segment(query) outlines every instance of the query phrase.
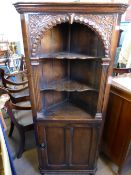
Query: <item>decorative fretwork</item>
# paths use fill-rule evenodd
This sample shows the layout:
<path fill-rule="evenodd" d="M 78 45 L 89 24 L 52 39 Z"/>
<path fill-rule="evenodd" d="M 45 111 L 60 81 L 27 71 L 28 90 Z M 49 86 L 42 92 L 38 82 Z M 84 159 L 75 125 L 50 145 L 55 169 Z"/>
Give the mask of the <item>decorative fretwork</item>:
<path fill-rule="evenodd" d="M 96 15 L 86 14 L 86 15 L 70 13 L 71 14 L 61 14 L 57 15 L 51 14 L 52 15 L 44 14 L 30 14 L 29 17 L 29 27 L 30 37 L 32 45 L 32 56 L 35 56 L 37 51 L 38 45 L 39 45 L 41 40 L 44 36 L 44 33 L 48 30 L 52 28 L 52 27 L 62 23 L 67 22 L 71 23 L 76 22 L 86 25 L 96 32 L 101 40 L 102 40 L 105 50 L 105 57 L 109 57 L 110 55 L 110 51 L 112 32 L 112 27 L 116 19 L 116 15 L 108 15 L 100 14 Z"/>

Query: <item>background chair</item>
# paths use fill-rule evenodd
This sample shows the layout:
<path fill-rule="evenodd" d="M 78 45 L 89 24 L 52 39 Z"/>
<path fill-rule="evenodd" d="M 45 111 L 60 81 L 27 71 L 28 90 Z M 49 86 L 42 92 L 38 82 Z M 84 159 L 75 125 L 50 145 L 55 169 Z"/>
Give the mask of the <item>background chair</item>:
<path fill-rule="evenodd" d="M 5 92 L 7 92 L 10 96 L 11 100 L 7 108 L 8 109 L 8 113 L 11 119 L 10 131 L 9 132 L 9 138 L 10 136 L 11 138 L 15 125 L 18 130 L 20 137 L 19 149 L 18 151 L 17 158 L 19 158 L 21 157 L 24 150 L 25 144 L 25 132 L 33 128 L 32 126 L 33 126 L 32 114 L 30 100 L 29 95 L 28 82 L 27 78 L 23 81 L 24 78 L 22 77 L 27 77 L 27 73 L 26 70 L 12 73 L 5 73 L 5 70 L 1 68 L 0 69 L 0 74 L 3 86 L 3 87 L 7 89 L 0 89 L 1 92 L 0 93 Z"/>
<path fill-rule="evenodd" d="M 0 95 L 5 94 L 9 94 L 10 98 L 10 101 L 6 104 L 7 110 L 8 113 L 11 120 L 11 124 L 9 133 L 9 137 L 11 137 L 13 133 L 14 127 L 14 126 L 16 127 L 18 131 L 20 136 L 19 149 L 17 154 L 17 158 L 19 158 L 21 157 L 23 152 L 24 152 L 25 144 L 25 132 L 26 132 L 33 129 L 34 127 L 33 123 L 32 112 L 30 103 L 30 99 L 29 96 L 24 96 L 15 98 L 15 97 L 11 95 L 7 89 L 0 87 Z"/>
<path fill-rule="evenodd" d="M 115 76 L 119 74 L 128 73 L 130 73 L 131 72 L 131 68 L 113 68 L 113 72 L 115 75 Z"/>
<path fill-rule="evenodd" d="M 8 50 L 3 50 L 5 51 L 0 50 L 0 67 L 4 69 L 5 71 L 9 73 L 10 72 L 9 65 L 9 54 Z"/>
<path fill-rule="evenodd" d="M 8 90 L 12 95 L 16 97 L 19 96 L 17 97 L 24 95 L 29 95 L 28 85 L 28 81 L 27 79 L 23 81 L 23 77 L 25 73 L 26 75 L 26 69 L 25 71 L 21 71 L 14 73 L 9 74 L 5 73 L 4 69 L 1 69 L 0 67 L 0 74 L 3 86 L 8 89 Z"/>

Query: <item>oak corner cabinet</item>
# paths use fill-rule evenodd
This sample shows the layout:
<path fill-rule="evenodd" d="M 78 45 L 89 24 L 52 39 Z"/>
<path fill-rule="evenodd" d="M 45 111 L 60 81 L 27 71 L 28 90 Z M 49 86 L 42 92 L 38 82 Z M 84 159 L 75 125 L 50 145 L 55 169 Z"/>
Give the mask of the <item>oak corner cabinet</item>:
<path fill-rule="evenodd" d="M 109 91 L 108 77 L 112 74 L 112 65 L 119 32 L 118 29 L 121 15 L 127 7 L 127 4 L 111 3 L 43 3 L 36 2 L 28 3 L 20 2 L 14 4 L 21 17 L 21 21 L 26 61 L 28 72 L 28 76 L 35 128 L 38 153 L 39 166 L 41 174 L 53 172 L 56 173 L 66 173 L 95 174 L 98 154 L 98 148 L 105 112 Z"/>

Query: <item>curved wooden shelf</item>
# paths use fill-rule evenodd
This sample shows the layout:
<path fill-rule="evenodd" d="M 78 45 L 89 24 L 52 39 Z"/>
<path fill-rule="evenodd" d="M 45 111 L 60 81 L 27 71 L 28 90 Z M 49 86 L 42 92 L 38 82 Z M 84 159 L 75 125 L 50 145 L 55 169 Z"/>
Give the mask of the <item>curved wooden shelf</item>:
<path fill-rule="evenodd" d="M 40 120 L 42 119 L 50 121 L 48 120 L 51 120 L 56 121 L 54 120 L 59 120 L 63 121 L 61 120 L 79 121 L 81 118 L 83 121 L 88 120 L 88 122 L 92 122 L 99 121 L 102 119 L 102 115 L 101 113 L 97 113 L 94 115 L 90 114 L 85 110 L 80 107 L 79 107 L 68 101 L 66 101 L 60 104 L 55 105 L 49 109 L 48 110 L 44 110 L 40 112 L 37 113 L 37 119 Z"/>
<path fill-rule="evenodd" d="M 54 83 L 50 84 L 46 87 L 41 88 L 41 91 L 49 90 L 62 91 L 72 92 L 77 91 L 77 92 L 90 91 L 96 91 L 96 89 L 94 89 L 89 86 L 88 86 L 85 84 L 80 83 L 76 81 L 70 80 L 60 80 L 62 81 L 58 81 Z"/>
<path fill-rule="evenodd" d="M 48 58 L 63 59 L 72 59 L 70 60 L 77 59 L 84 59 L 82 60 L 89 59 L 102 59 L 99 57 L 95 57 L 87 55 L 74 53 L 66 52 L 60 52 L 56 53 L 51 53 L 42 55 L 38 55 L 39 59 L 42 60 L 45 58 L 46 59 L 47 58 L 48 60 Z"/>
<path fill-rule="evenodd" d="M 52 108 L 49 110 L 37 113 L 38 117 L 38 119 L 46 119 L 51 120 L 49 119 L 56 120 L 81 120 L 79 119 L 88 120 L 93 119 L 93 116 L 91 115 L 90 114 L 79 107 L 78 107 L 67 101 L 61 104 L 62 105 L 57 105 L 53 108 Z"/>

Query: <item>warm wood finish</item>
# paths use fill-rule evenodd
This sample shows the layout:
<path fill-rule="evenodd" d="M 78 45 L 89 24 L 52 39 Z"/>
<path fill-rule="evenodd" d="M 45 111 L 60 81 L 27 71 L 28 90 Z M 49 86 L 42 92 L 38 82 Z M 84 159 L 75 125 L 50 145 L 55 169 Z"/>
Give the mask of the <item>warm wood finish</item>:
<path fill-rule="evenodd" d="M 97 155 L 95 151 L 97 149 L 98 143 L 99 128 L 100 124 L 99 122 L 95 124 L 84 122 L 84 124 L 79 121 L 77 124 L 71 123 L 70 121 L 66 122 L 47 122 L 49 121 L 42 123 L 39 122 L 37 126 L 37 132 L 42 134 L 38 134 L 39 155 L 46 155 L 44 156 L 43 156 L 40 162 L 40 168 L 42 168 L 42 172 L 48 172 L 52 170 L 58 170 L 56 171 L 65 170 L 65 172 L 70 172 L 70 170 L 75 172 L 75 170 L 82 172 L 86 169 L 90 169 L 89 173 L 94 173 L 96 169 L 96 157 Z"/>
<path fill-rule="evenodd" d="M 36 58 L 31 58 L 32 62 L 33 60 L 38 61 L 45 61 L 41 58 L 48 58 L 63 59 L 100 59 L 100 57 L 97 58 L 97 57 L 90 56 L 81 54 L 77 54 L 68 52 L 60 52 L 56 53 L 52 53 L 46 54 L 42 54 L 42 56 L 39 55 L 39 58 L 34 59 Z"/>
<path fill-rule="evenodd" d="M 48 110 L 40 112 L 39 114 L 38 112 L 38 119 L 53 120 L 59 120 L 63 121 L 64 120 L 69 121 L 73 120 L 73 121 L 77 122 L 77 120 L 79 121 L 80 119 L 84 121 L 83 122 L 87 120 L 89 122 L 95 122 L 95 121 L 89 113 L 88 113 L 84 110 L 77 106 L 73 105 L 73 104 L 66 101 L 62 104 L 61 105 L 59 104 L 54 107 L 48 109 Z M 102 121 L 100 120 L 98 119 L 98 121 Z"/>
<path fill-rule="evenodd" d="M 39 160 L 39 166 L 42 174 L 49 172 L 75 172 L 94 174 L 96 170 L 96 164 L 98 153 L 98 147 L 100 132 L 104 117 L 109 89 L 109 84 L 107 84 L 107 78 L 111 73 L 114 53 L 117 43 L 117 31 L 114 26 L 119 25 L 121 15 L 127 6 L 125 4 L 107 3 L 37 3 L 16 3 L 15 6 L 17 10 L 21 15 L 22 28 L 27 68 L 33 112 L 34 121 L 36 122 L 36 132 Z"/>
<path fill-rule="evenodd" d="M 92 91 L 96 89 L 91 88 L 86 85 L 82 84 L 81 83 L 69 80 L 61 80 L 63 81 L 58 81 L 52 84 L 51 84 L 41 90 L 49 90 L 64 91 L 68 91 L 66 92 L 71 91 L 80 91 L 80 92 L 89 90 L 89 91 L 93 90 Z"/>
<path fill-rule="evenodd" d="M 111 89 L 109 101 L 107 109 L 106 119 L 105 124 L 103 136 L 103 140 L 102 149 L 105 154 L 116 164 L 120 167 L 118 173 L 124 175 L 124 173 L 122 173 L 124 166 L 127 162 L 131 161 L 131 89 L 130 91 L 125 89 L 118 83 L 117 84 L 113 83 L 111 87 Z M 124 75 L 121 76 L 124 78 Z"/>
<path fill-rule="evenodd" d="M 17 10 L 19 13 L 30 12 L 49 12 L 53 11 L 60 12 L 68 12 L 66 11 L 74 12 L 78 12 L 78 8 L 80 12 L 83 12 L 88 11 L 90 13 L 99 12 L 108 13 L 106 12 L 115 13 L 121 13 L 125 12 L 125 8 L 127 8 L 127 4 L 117 3 L 80 3 L 82 2 L 78 3 L 75 2 L 71 3 L 58 3 L 54 2 L 49 3 L 39 2 L 24 2 L 20 3 L 16 3 L 15 6 Z"/>

